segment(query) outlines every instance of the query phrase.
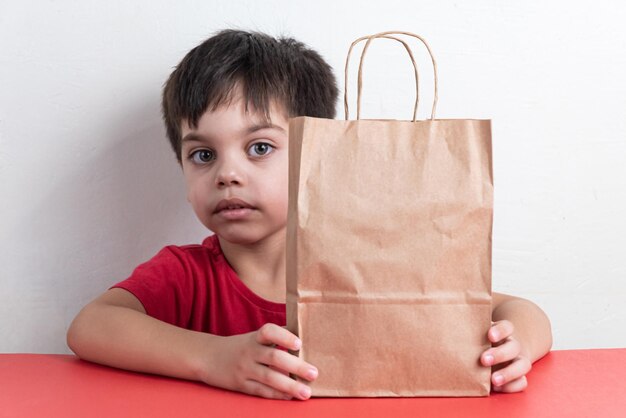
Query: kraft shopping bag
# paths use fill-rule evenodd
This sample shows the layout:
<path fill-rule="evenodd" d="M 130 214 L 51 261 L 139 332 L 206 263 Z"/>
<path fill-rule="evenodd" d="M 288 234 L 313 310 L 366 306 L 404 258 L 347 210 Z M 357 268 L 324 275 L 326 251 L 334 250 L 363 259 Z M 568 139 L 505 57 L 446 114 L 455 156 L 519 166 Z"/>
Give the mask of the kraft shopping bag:
<path fill-rule="evenodd" d="M 479 357 L 490 345 L 486 334 L 491 324 L 491 248 L 493 201 L 491 130 L 490 120 L 460 119 L 435 119 L 436 91 L 430 119 L 416 120 L 417 97 L 412 120 L 360 120 L 363 60 L 371 41 L 384 38 L 401 41 L 414 64 L 417 90 L 418 74 L 410 47 L 397 34 L 413 36 L 426 44 L 420 36 L 404 32 L 383 32 L 356 40 L 350 48 L 366 39 L 360 62 L 357 120 L 349 120 L 346 97 L 346 121 L 297 116 L 289 121 L 289 202 L 287 236 L 287 327 L 304 342 L 297 355 L 319 368 L 319 377 L 310 384 L 313 396 L 345 397 L 416 396 L 488 396 L 491 370 L 480 365 Z M 436 64 L 431 52 L 432 61 L 437 85 Z M 350 52 L 345 64 L 347 77 Z"/>

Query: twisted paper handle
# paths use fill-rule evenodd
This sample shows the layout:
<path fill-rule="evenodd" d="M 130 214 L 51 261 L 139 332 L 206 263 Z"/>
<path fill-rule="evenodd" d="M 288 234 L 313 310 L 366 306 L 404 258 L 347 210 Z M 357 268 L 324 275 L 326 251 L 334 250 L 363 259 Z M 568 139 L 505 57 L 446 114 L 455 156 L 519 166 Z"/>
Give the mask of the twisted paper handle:
<path fill-rule="evenodd" d="M 416 97 L 413 114 L 413 121 L 415 123 L 419 101 L 419 79 L 417 67 L 413 54 L 407 43 L 400 39 L 389 35 L 397 34 L 411 36 L 421 41 L 427 49 L 433 63 L 434 81 L 434 98 L 431 113 L 431 119 L 435 119 L 435 114 L 438 97 L 438 86 L 436 62 L 429 46 L 423 38 L 413 33 L 398 31 L 388 31 L 362 37 L 354 41 L 350 47 L 347 55 L 345 69 L 344 98 L 345 119 L 349 120 L 349 110 L 347 93 L 349 61 L 353 47 L 367 38 L 366 44 L 361 54 L 358 73 L 357 113 L 357 120 L 361 119 L 360 118 L 362 84 L 362 73 L 364 58 L 370 44 L 373 39 L 382 38 L 391 39 L 402 43 L 407 51 L 412 62 L 414 69 L 416 84 Z"/>

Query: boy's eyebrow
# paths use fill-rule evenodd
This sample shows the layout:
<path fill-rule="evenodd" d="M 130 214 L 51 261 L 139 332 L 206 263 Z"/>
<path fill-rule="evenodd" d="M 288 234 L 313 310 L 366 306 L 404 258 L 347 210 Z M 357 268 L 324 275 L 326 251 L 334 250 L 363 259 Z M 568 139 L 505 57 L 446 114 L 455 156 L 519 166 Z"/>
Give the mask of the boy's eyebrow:
<path fill-rule="evenodd" d="M 277 125 L 267 122 L 260 122 L 262 123 L 257 123 L 250 126 L 246 130 L 248 134 L 253 133 L 259 130 L 266 129 L 276 129 L 282 132 L 287 132 L 283 128 Z"/>
<path fill-rule="evenodd" d="M 249 126 L 244 130 L 245 134 L 250 134 L 263 129 L 275 129 L 280 131 L 286 133 L 285 129 L 280 126 L 272 124 L 268 122 L 263 122 L 259 123 L 256 123 Z M 205 141 L 204 137 L 200 134 L 192 132 L 190 132 L 182 138 L 181 143 L 189 141 L 194 141 L 201 142 Z"/>
<path fill-rule="evenodd" d="M 195 141 L 198 142 L 204 142 L 204 140 L 203 136 L 193 132 L 190 132 L 181 139 L 181 144 L 185 142 Z"/>

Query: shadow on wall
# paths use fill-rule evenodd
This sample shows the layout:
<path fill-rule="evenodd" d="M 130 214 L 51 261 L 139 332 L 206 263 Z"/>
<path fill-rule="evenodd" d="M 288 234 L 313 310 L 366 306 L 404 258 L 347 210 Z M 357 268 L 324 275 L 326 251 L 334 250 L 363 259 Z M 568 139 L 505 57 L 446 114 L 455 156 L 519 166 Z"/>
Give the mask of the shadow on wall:
<path fill-rule="evenodd" d="M 31 214 L 22 218 L 29 224 L 20 226 L 19 230 L 31 235 L 32 262 L 22 268 L 30 278 L 20 285 L 29 296 L 27 304 L 30 324 L 19 324 L 19 328 L 33 330 L 32 341 L 23 341 L 23 345 L 33 352 L 68 352 L 65 343 L 65 332 L 81 307 L 115 283 L 126 278 L 136 266 L 150 258 L 165 245 L 198 242 L 210 232 L 198 222 L 185 198 L 184 181 L 180 168 L 165 136 L 158 110 L 144 105 L 122 118 L 118 123 L 109 119 L 103 122 L 108 128 L 95 127 L 89 140 L 71 149 L 73 155 L 65 159 L 69 167 L 60 167 L 49 174 L 62 173 L 62 177 L 54 180 L 50 193 L 40 197 L 40 204 L 30 208 Z M 76 132 L 77 141 L 86 134 Z M 41 321 L 48 321 L 43 327 Z"/>

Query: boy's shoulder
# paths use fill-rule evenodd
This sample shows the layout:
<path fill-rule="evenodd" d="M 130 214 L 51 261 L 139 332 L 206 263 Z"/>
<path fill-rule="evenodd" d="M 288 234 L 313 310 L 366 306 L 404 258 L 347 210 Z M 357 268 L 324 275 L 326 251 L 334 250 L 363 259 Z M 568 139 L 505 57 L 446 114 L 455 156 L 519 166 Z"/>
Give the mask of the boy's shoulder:
<path fill-rule="evenodd" d="M 164 247 L 147 262 L 148 265 L 154 265 L 162 267 L 170 266 L 172 268 L 187 270 L 187 269 L 199 266 L 203 268 L 210 264 L 216 266 L 221 265 L 223 260 L 223 254 L 218 240 L 216 235 L 211 235 L 203 240 L 201 244 L 172 245 L 168 245 Z"/>
<path fill-rule="evenodd" d="M 173 245 L 167 245 L 150 258 L 136 267 L 129 279 L 144 281 L 149 280 L 162 280 L 166 278 L 176 282 L 184 278 L 203 280 L 213 276 L 225 274 L 228 269 L 228 264 L 224 257 L 216 235 L 211 235 L 203 240 L 201 244 Z"/>
<path fill-rule="evenodd" d="M 162 251 L 165 250 L 172 252 L 176 254 L 187 254 L 189 255 L 200 254 L 218 256 L 222 254 L 220 245 L 216 235 L 214 234 L 205 238 L 201 244 L 172 245 L 165 246 Z"/>
<path fill-rule="evenodd" d="M 195 244 L 175 245 L 169 245 L 168 248 L 177 248 L 184 251 L 191 250 L 207 250 L 212 251 L 220 249 L 219 242 L 217 235 L 213 234 L 203 239 L 200 244 L 194 243 Z"/>

